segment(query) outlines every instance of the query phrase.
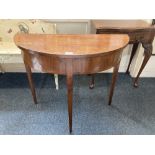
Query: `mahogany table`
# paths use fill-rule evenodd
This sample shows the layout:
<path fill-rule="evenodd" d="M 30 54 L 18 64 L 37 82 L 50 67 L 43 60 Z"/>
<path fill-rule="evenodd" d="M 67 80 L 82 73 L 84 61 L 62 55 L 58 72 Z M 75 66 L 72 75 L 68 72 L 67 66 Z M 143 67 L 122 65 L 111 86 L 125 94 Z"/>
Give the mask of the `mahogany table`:
<path fill-rule="evenodd" d="M 154 19 L 151 25 L 143 20 L 92 20 L 91 23 L 91 33 L 100 34 L 128 34 L 130 38 L 129 44 L 133 44 L 133 48 L 131 54 L 131 55 L 127 69 L 126 73 L 130 74 L 129 73 L 129 68 L 135 54 L 137 50 L 139 43 L 141 43 L 143 48 L 144 48 L 144 59 L 136 77 L 134 81 L 134 86 L 137 87 L 139 78 L 140 75 L 147 63 L 151 56 L 152 52 L 152 44 L 155 34 L 155 25 L 154 27 L 155 22 Z M 94 86 L 94 76 L 92 76 L 92 80 L 91 83 L 90 88 L 93 88 Z"/>
<path fill-rule="evenodd" d="M 67 81 L 68 103 L 69 127 L 69 131 L 72 132 L 72 109 L 73 87 L 73 74 L 91 74 L 95 73 L 114 67 L 111 86 L 109 96 L 109 104 L 111 103 L 115 84 L 122 53 L 123 49 L 128 43 L 129 39 L 128 35 L 112 35 L 108 34 L 98 35 L 94 34 L 84 35 L 60 35 L 34 34 L 17 34 L 14 39 L 16 45 L 22 50 L 23 58 L 25 65 L 28 77 L 29 83 L 35 104 L 37 101 L 34 85 L 33 85 L 31 69 L 39 70 L 39 71 L 56 74 L 62 74 L 67 76 Z"/>

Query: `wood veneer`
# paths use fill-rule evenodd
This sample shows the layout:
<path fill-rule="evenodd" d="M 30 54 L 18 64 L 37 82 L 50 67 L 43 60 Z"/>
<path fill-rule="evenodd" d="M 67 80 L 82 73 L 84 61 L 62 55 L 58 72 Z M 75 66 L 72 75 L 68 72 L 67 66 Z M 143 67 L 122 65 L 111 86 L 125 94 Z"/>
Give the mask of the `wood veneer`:
<path fill-rule="evenodd" d="M 144 47 L 144 59 L 136 77 L 134 80 L 134 86 L 138 88 L 138 84 L 139 78 L 142 72 L 150 58 L 152 54 L 153 47 L 152 44 L 154 39 L 155 33 L 154 19 L 152 22 L 152 24 L 150 24 L 146 22 L 143 20 L 92 20 L 91 23 L 91 33 L 94 34 L 128 34 L 130 39 L 129 42 L 129 44 L 133 44 L 133 47 L 130 58 L 126 73 L 129 74 L 129 69 L 132 61 L 138 48 L 138 46 L 141 42 L 143 49 Z M 91 83 L 90 88 L 93 88 L 94 86 L 94 76 L 92 76 L 92 81 L 89 83 Z"/>
<path fill-rule="evenodd" d="M 31 73 L 31 69 L 38 70 L 44 72 L 58 74 L 62 74 L 67 76 L 67 84 L 68 104 L 69 126 L 69 131 L 72 132 L 72 111 L 73 89 L 73 74 L 91 74 L 95 73 L 114 67 L 114 70 L 112 78 L 112 83 L 110 88 L 109 97 L 109 106 L 111 103 L 115 85 L 122 53 L 123 48 L 128 44 L 129 40 L 128 35 L 119 35 L 105 34 L 99 35 L 95 34 L 83 35 L 63 35 L 29 34 L 17 34 L 14 38 L 15 43 L 22 51 L 24 61 L 27 72 L 29 83 L 35 104 L 37 101 L 36 95 Z"/>

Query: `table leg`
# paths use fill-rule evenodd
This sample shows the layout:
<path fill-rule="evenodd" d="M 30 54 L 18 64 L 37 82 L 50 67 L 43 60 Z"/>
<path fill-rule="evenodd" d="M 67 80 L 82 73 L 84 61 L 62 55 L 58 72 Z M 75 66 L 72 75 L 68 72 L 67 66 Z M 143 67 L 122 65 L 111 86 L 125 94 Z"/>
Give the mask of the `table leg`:
<path fill-rule="evenodd" d="M 37 104 L 37 101 L 36 94 L 33 82 L 32 78 L 32 74 L 31 69 L 25 62 L 25 66 L 28 78 L 29 84 L 33 98 L 35 104 Z"/>
<path fill-rule="evenodd" d="M 129 74 L 129 69 L 134 56 L 138 48 L 139 43 L 137 42 L 138 43 L 134 43 L 133 46 L 130 58 L 129 63 L 127 69 L 126 74 Z"/>
<path fill-rule="evenodd" d="M 69 124 L 69 130 L 71 134 L 72 130 L 72 108 L 73 94 L 73 75 L 72 74 L 68 74 L 67 77 L 67 91 L 68 95 L 67 93 L 68 97 L 68 110 Z"/>
<path fill-rule="evenodd" d="M 110 90 L 109 96 L 109 100 L 108 104 L 111 105 L 113 94 L 116 81 L 118 74 L 119 67 L 120 63 L 120 60 L 114 67 L 112 76 L 112 80 Z"/>
<path fill-rule="evenodd" d="M 58 76 L 58 74 L 54 74 L 54 77 L 56 89 L 57 91 L 59 89 Z"/>
<path fill-rule="evenodd" d="M 139 77 L 141 73 L 145 67 L 152 54 L 152 48 L 153 50 L 152 45 L 151 43 L 142 43 L 142 45 L 144 49 L 144 59 L 141 66 L 139 71 L 134 81 L 134 87 L 138 87 L 138 83 Z"/>
<path fill-rule="evenodd" d="M 0 69 L 1 73 L 5 73 L 5 72 L 2 67 L 0 63 Z"/>
<path fill-rule="evenodd" d="M 95 75 L 93 74 L 89 75 L 92 77 L 90 77 L 91 79 L 89 84 L 89 88 L 92 89 L 93 89 L 95 84 L 94 85 L 95 81 Z"/>

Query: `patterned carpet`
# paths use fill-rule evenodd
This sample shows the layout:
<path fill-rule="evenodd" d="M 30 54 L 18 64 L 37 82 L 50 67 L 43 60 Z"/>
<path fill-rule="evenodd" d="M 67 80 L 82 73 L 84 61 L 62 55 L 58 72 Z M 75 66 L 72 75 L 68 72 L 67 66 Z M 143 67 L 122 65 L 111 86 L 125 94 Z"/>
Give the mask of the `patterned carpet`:
<path fill-rule="evenodd" d="M 90 90 L 88 86 L 89 80 L 90 77 L 85 75 L 79 76 L 74 76 L 73 122 L 73 134 L 77 135 L 82 134 L 82 135 L 89 134 L 87 135 L 106 134 L 122 134 L 155 134 L 155 78 L 140 78 L 139 88 L 133 88 L 132 83 L 132 78 L 124 74 L 119 74 L 113 99 L 112 106 L 107 106 L 108 98 L 108 94 L 111 78 L 111 74 L 96 74 L 96 84 L 94 89 Z M 68 116 L 67 109 L 66 86 L 66 76 L 59 76 L 59 85 L 60 87 L 58 91 L 55 88 L 53 75 L 45 74 L 34 74 L 33 76 L 36 88 L 39 105 L 34 105 L 29 88 L 26 74 L 7 73 L 5 74 L 0 74 L 0 134 L 18 134 L 23 135 L 27 134 L 34 135 L 34 134 L 63 135 L 69 134 L 68 129 Z"/>

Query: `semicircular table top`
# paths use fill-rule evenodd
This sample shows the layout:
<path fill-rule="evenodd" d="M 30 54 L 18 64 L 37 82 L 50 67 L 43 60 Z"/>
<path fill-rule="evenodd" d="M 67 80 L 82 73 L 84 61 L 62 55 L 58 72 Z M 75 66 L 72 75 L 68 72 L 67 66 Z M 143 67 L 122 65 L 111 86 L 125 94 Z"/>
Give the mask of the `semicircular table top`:
<path fill-rule="evenodd" d="M 37 100 L 32 80 L 32 73 L 31 68 L 40 70 L 44 72 L 56 74 L 62 74 L 66 75 L 67 87 L 68 109 L 69 131 L 72 132 L 72 112 L 73 90 L 73 74 L 92 74 L 114 67 L 112 79 L 112 83 L 110 88 L 109 99 L 109 105 L 111 104 L 113 93 L 120 62 L 122 51 L 124 47 L 128 44 L 129 40 L 129 36 L 125 34 L 100 34 L 102 35 L 94 34 L 89 34 L 73 35 L 67 34 L 69 35 L 55 34 L 22 34 L 20 33 L 15 35 L 14 40 L 16 45 L 23 51 L 24 55 L 23 59 L 24 59 L 25 66 L 27 73 L 30 86 L 33 97 L 34 102 L 37 103 Z"/>
<path fill-rule="evenodd" d="M 25 34 L 19 33 L 15 35 L 14 40 L 16 45 L 21 48 L 26 49 L 37 52 L 60 56 L 72 57 L 81 56 L 86 56 L 100 54 L 105 54 L 103 53 L 114 51 L 123 48 L 128 44 L 129 40 L 129 39 L 128 35 L 124 34 L 99 34 L 101 35 L 93 34 L 74 35 L 70 34 L 66 35 L 58 34 Z"/>

